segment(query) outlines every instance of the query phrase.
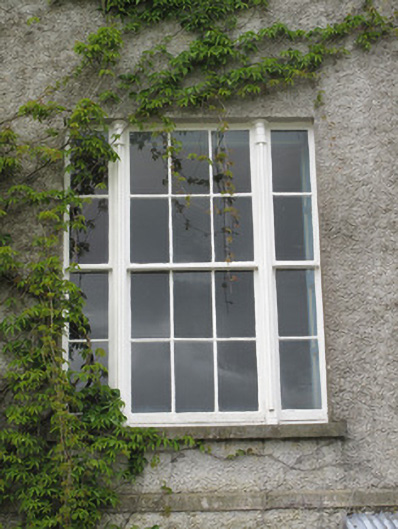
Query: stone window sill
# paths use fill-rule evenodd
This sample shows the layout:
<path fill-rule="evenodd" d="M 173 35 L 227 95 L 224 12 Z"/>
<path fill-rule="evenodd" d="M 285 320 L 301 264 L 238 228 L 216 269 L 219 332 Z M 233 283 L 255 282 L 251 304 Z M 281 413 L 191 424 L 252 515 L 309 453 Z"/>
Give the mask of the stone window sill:
<path fill-rule="evenodd" d="M 297 424 L 265 425 L 229 426 L 186 426 L 164 427 L 159 430 L 170 438 L 178 438 L 184 436 L 189 436 L 197 440 L 210 440 L 214 441 L 237 440 L 293 439 L 318 438 L 345 438 L 347 435 L 347 425 L 346 421 L 335 421 L 327 423 Z"/>

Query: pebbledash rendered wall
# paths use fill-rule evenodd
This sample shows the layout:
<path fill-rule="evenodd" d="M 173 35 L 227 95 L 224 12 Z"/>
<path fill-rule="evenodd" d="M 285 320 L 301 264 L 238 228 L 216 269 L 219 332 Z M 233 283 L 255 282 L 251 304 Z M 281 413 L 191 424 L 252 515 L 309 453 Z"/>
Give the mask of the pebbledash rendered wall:
<path fill-rule="evenodd" d="M 397 310 L 398 82 L 398 41 L 392 39 L 379 42 L 369 53 L 353 50 L 350 56 L 327 63 L 317 87 L 306 83 L 260 99 L 231 102 L 227 108 L 227 118 L 260 118 L 275 120 L 310 120 L 314 122 L 324 310 L 327 354 L 330 425 L 322 426 L 264 428 L 260 432 L 242 428 L 208 429 L 200 433 L 211 453 L 189 450 L 161 453 L 159 466 L 149 467 L 134 485 L 125 486 L 119 512 L 107 514 L 106 521 L 118 522 L 127 529 L 136 524 L 144 528 L 157 523 L 163 529 L 336 529 L 342 527 L 346 513 L 358 510 L 393 510 L 398 508 L 398 339 Z M 49 6 L 47 0 L 0 0 L 1 43 L 0 110 L 2 119 L 12 115 L 27 100 L 37 97 L 49 83 L 71 71 L 77 61 L 72 49 L 75 40 L 82 40 L 99 26 L 102 20 L 95 1 L 66 1 Z M 269 13 L 260 18 L 247 15 L 246 29 L 256 29 L 276 21 L 286 22 L 291 28 L 310 28 L 337 21 L 360 4 L 362 0 L 270 0 Z M 162 29 L 156 27 L 145 31 L 126 46 L 123 53 L 123 65 L 133 64 L 140 53 L 155 42 Z M 96 79 L 86 78 L 87 86 L 72 85 L 64 95 L 65 100 L 73 100 L 95 85 Z M 379 7 L 388 14 L 394 7 L 394 0 L 379 0 Z M 316 109 L 313 104 L 319 89 L 324 91 L 324 104 Z M 181 33 L 172 44 L 176 50 L 185 45 L 187 39 Z M 127 101 L 115 113 L 114 118 L 123 118 L 129 110 Z M 30 241 L 30 234 L 18 226 L 22 246 Z M 51 176 L 54 185 L 61 185 L 61 171 Z M 40 23 L 29 26 L 25 22 L 32 16 L 40 17 Z M 184 113 L 185 119 L 206 117 Z M 234 457 L 238 450 L 248 454 Z"/>

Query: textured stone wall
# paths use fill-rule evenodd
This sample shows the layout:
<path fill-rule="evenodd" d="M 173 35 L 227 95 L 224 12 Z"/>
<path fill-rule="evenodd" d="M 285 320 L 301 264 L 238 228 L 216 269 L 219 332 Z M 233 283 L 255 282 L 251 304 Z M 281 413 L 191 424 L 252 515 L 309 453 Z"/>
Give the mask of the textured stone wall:
<path fill-rule="evenodd" d="M 134 486 L 125 486 L 123 501 L 118 513 L 108 515 L 127 528 L 137 524 L 143 527 L 158 523 L 162 529 L 250 529 L 255 528 L 336 529 L 341 527 L 345 512 L 353 508 L 398 508 L 398 429 L 397 398 L 398 363 L 397 330 L 397 270 L 398 70 L 398 42 L 391 39 L 377 44 L 369 54 L 353 50 L 352 55 L 325 65 L 318 87 L 305 84 L 262 99 L 231 102 L 226 110 L 229 118 L 312 119 L 315 127 L 318 189 L 330 411 L 333 419 L 347 421 L 348 433 L 345 439 L 276 439 L 209 442 L 210 454 L 188 449 L 178 453 L 161 453 L 158 467 L 148 469 Z M 75 40 L 82 40 L 102 23 L 94 1 L 65 1 L 50 7 L 46 0 L 2 0 L 0 8 L 0 62 L 0 119 L 14 114 L 20 104 L 39 95 L 53 79 L 69 73 L 76 62 L 72 49 Z M 270 0 L 270 13 L 263 17 L 247 16 L 246 27 L 255 29 L 278 20 L 291 26 L 308 28 L 333 22 L 361 3 L 357 0 Z M 155 42 L 160 32 L 153 28 L 144 32 L 139 41 L 130 41 L 124 51 L 123 64 L 133 64 L 140 52 Z M 72 85 L 64 94 L 65 101 L 72 101 L 84 91 L 77 85 Z M 314 109 L 314 101 L 319 89 L 324 90 L 324 105 Z M 380 7 L 387 12 L 395 6 L 393 0 L 380 0 Z M 114 117 L 123 117 L 128 109 L 128 102 L 122 102 Z M 22 245 L 29 242 L 31 235 L 18 226 Z M 188 41 L 180 34 L 172 44 L 177 50 Z M 85 89 L 94 88 L 97 81 L 88 77 L 83 81 Z M 27 27 L 26 20 L 34 15 L 40 17 L 40 23 Z M 52 184 L 59 185 L 63 174 L 52 174 Z M 232 457 L 238 450 L 249 451 L 247 456 Z M 170 487 L 174 493 L 166 494 L 162 486 Z"/>

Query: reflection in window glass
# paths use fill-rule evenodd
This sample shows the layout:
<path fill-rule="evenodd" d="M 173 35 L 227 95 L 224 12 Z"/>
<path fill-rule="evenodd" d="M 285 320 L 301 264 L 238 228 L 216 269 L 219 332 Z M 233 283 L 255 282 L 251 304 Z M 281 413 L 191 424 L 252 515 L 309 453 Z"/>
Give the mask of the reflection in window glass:
<path fill-rule="evenodd" d="M 130 135 L 130 172 L 131 194 L 167 194 L 168 190 L 167 180 L 168 176 L 167 147 L 167 136 L 163 134 L 159 135 L 148 132 L 132 132 Z"/>
<path fill-rule="evenodd" d="M 216 132 L 212 133 L 213 167 L 214 193 L 232 192 L 251 192 L 251 180 L 249 131 L 243 130 L 236 131 Z"/>
<path fill-rule="evenodd" d="M 215 241 L 215 249 L 216 261 L 251 261 L 253 258 L 253 233 L 252 202 L 250 197 L 230 197 L 226 198 L 214 198 L 214 219 Z"/>
<path fill-rule="evenodd" d="M 218 342 L 218 377 L 219 399 L 219 407 L 220 411 L 254 411 L 258 409 L 257 370 L 256 349 L 256 345 L 254 341 L 239 341 L 237 342 L 230 341 L 226 342 Z"/>
<path fill-rule="evenodd" d="M 211 274 L 208 272 L 184 272 L 173 274 L 174 278 L 174 333 L 175 337 L 188 338 L 195 338 L 212 337 L 212 318 L 211 295 Z"/>
<path fill-rule="evenodd" d="M 317 340 L 280 340 L 280 371 L 281 387 L 282 409 L 318 409 L 322 408 L 320 386 L 318 344 Z"/>
<path fill-rule="evenodd" d="M 137 273 L 131 275 L 131 332 L 132 338 L 162 338 L 170 337 L 170 313 L 169 290 L 169 273 Z"/>
<path fill-rule="evenodd" d="M 177 200 L 173 200 L 173 250 L 174 262 L 206 262 L 211 260 L 210 216 L 210 200 L 207 198 L 201 198 L 193 197 L 188 201 L 182 198 Z"/>
<path fill-rule="evenodd" d="M 311 192 L 310 179 L 309 162 L 308 139 L 308 135 L 307 131 L 272 131 L 271 136 L 271 144 L 272 166 L 273 188 L 273 192 Z"/>
<path fill-rule="evenodd" d="M 316 315 L 316 308 L 314 270 L 277 270 L 276 274 L 277 290 L 278 318 L 279 336 L 316 336 L 317 332 Z"/>
<path fill-rule="evenodd" d="M 168 200 L 163 198 L 159 199 L 143 199 L 131 199 L 131 262 L 140 263 L 164 262 L 165 263 L 169 261 L 169 245 L 168 222 Z"/>
<path fill-rule="evenodd" d="M 139 413 L 167 412 L 171 411 L 171 380 L 170 357 L 170 344 L 165 342 L 149 343 L 135 343 L 132 344 L 132 360 L 131 364 L 132 372 L 132 412 Z"/>
<path fill-rule="evenodd" d="M 81 229 L 72 229 L 70 233 L 70 261 L 82 264 L 96 264 L 108 262 L 108 199 L 92 199 L 92 203 L 85 203 L 82 208 L 72 208 L 70 213 L 72 222 L 79 220 L 79 216 L 84 215 L 84 227 Z"/>
<path fill-rule="evenodd" d="M 299 196 L 274 196 L 275 232 L 276 256 L 276 260 L 310 260 L 314 259 L 313 242 L 312 215 L 311 198 Z"/>
<path fill-rule="evenodd" d="M 70 158 L 74 166 L 74 171 L 70 174 L 71 188 L 79 195 L 103 195 L 108 193 L 108 160 L 100 154 L 101 149 L 110 149 L 108 144 L 109 140 L 107 133 L 99 131 L 90 130 L 90 139 L 95 141 L 97 148 L 95 153 L 91 153 L 87 150 L 83 148 L 81 140 L 72 140 L 71 145 Z"/>
<path fill-rule="evenodd" d="M 188 341 L 175 343 L 175 374 L 176 396 L 176 412 L 185 412 L 214 411 L 214 384 L 213 361 L 213 348 L 212 343 Z"/>
<path fill-rule="evenodd" d="M 229 271 L 215 272 L 216 292 L 216 310 L 217 332 L 217 337 L 255 337 L 254 297 L 253 272 Z"/>
<path fill-rule="evenodd" d="M 98 342 L 96 341 L 91 343 L 91 352 L 89 352 L 85 343 L 83 342 L 72 342 L 69 346 L 69 368 L 73 371 L 80 372 L 83 366 L 92 364 L 95 362 L 101 364 L 104 368 L 108 369 L 108 342 Z M 103 384 L 108 384 L 108 374 L 103 373 L 100 379 Z M 79 389 L 83 388 L 85 384 L 82 380 L 77 386 Z"/>
<path fill-rule="evenodd" d="M 94 339 L 104 339 L 108 338 L 108 275 L 104 273 L 75 273 L 71 275 L 70 280 L 78 286 L 82 290 L 85 301 L 85 305 L 83 309 L 84 315 L 88 318 L 91 331 L 89 336 Z M 70 327 L 70 338 L 73 339 L 85 338 L 85 335 L 72 325 Z"/>
<path fill-rule="evenodd" d="M 175 147 L 175 151 L 172 157 L 172 192 L 175 194 L 183 194 L 200 193 L 207 194 L 209 190 L 209 162 L 208 131 L 181 131 L 173 133 L 173 147 Z"/>

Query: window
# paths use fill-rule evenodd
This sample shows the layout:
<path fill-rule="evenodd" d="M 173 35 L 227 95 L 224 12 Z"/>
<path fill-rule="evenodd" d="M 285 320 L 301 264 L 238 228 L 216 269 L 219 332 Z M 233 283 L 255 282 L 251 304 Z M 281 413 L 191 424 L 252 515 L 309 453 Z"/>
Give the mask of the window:
<path fill-rule="evenodd" d="M 114 128 L 120 160 L 109 169 L 109 184 L 106 189 L 75 187 L 82 195 L 92 199 L 82 208 L 90 229 L 70 233 L 69 258 L 81 267 L 70 276 L 86 294 L 86 313 L 90 321 L 92 345 L 108 352 L 109 384 L 120 388 L 129 423 L 142 425 L 205 424 L 274 424 L 292 421 L 313 422 L 327 420 L 324 344 L 321 299 L 313 134 L 311 127 L 302 124 L 272 125 L 260 120 L 252 124 L 234 126 L 222 133 L 211 127 L 184 127 L 170 134 L 132 131 L 119 122 Z M 78 364 L 82 338 L 71 329 L 70 346 L 72 363 Z"/>

